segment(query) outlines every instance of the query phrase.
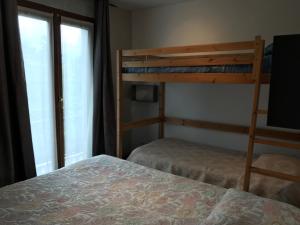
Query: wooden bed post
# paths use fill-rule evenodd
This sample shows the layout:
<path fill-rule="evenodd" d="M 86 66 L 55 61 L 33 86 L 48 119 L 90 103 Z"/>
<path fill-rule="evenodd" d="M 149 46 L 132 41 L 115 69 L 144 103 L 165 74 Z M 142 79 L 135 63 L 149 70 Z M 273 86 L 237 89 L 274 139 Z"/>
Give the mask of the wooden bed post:
<path fill-rule="evenodd" d="M 117 50 L 117 80 L 116 78 L 117 84 L 117 119 L 116 117 L 117 123 L 117 156 L 118 158 L 122 158 L 123 156 L 123 88 L 122 69 L 122 50 Z"/>
<path fill-rule="evenodd" d="M 159 116 L 160 120 L 159 127 L 159 137 L 160 139 L 164 138 L 164 132 L 165 114 L 165 83 L 161 82 L 159 86 Z"/>
<path fill-rule="evenodd" d="M 261 70 L 262 66 L 264 50 L 264 39 L 263 41 L 259 35 L 255 39 L 255 56 L 253 64 L 253 75 L 255 78 L 255 86 L 253 99 L 252 114 L 251 123 L 249 131 L 249 135 L 248 148 L 246 165 L 245 169 L 245 173 L 243 189 L 245 191 L 249 191 L 249 190 L 251 175 L 252 164 L 253 160 L 254 144 L 256 132 L 257 119 L 259 102 L 262 74 Z"/>

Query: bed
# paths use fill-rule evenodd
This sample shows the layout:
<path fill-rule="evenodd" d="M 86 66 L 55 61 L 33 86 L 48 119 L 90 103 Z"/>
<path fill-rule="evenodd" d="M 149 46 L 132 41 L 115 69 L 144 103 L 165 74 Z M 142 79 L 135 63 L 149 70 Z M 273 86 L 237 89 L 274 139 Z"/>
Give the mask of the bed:
<path fill-rule="evenodd" d="M 293 225 L 300 224 L 300 209 L 287 204 L 262 198 L 232 189 L 228 190 L 222 188 L 151 169 L 126 161 L 111 157 L 102 155 L 81 162 L 49 174 L 11 185 L 0 189 L 0 224 L 8 225 L 13 224 L 31 225 L 38 224 L 88 224 L 111 225 L 131 224 L 148 225 L 169 224 L 178 225 L 183 224 L 187 225 L 250 224 L 282 224 Z"/>
<path fill-rule="evenodd" d="M 127 160 L 138 164 L 166 172 L 222 187 L 227 188 L 231 188 L 242 189 L 244 177 L 244 170 L 246 162 L 246 153 L 218 147 L 200 144 L 197 144 L 182 140 L 173 138 L 159 139 L 137 148 L 130 154 Z M 250 191 L 261 196 L 271 198 L 292 204 L 300 207 L 300 199 L 296 196 L 300 196 L 300 184 L 262 176 L 256 174 L 252 176 Z M 296 158 L 275 154 L 264 154 L 254 158 L 254 166 L 275 171 L 283 172 L 297 176 L 300 176 L 300 160 Z"/>
<path fill-rule="evenodd" d="M 209 145 L 197 144 L 182 140 L 173 138 L 165 138 L 163 139 L 159 139 L 137 148 L 129 155 L 128 160 L 135 163 L 166 172 L 219 186 L 226 188 L 240 188 L 240 181 L 244 171 L 246 158 L 245 153 L 227 149 L 210 146 Z"/>
<path fill-rule="evenodd" d="M 262 85 L 266 85 L 270 83 L 273 55 L 273 45 L 265 46 L 265 41 L 257 35 L 253 41 L 231 42 L 157 48 L 117 50 L 116 96 L 117 102 L 117 157 L 124 159 L 125 155 L 123 150 L 125 133 L 133 129 L 158 124 L 158 136 L 160 140 L 145 146 L 135 152 L 128 159 L 134 162 L 164 171 L 228 188 L 239 188 L 241 184 L 244 191 L 250 191 L 265 197 L 283 200 L 292 203 L 291 199 L 300 196 L 299 190 L 300 180 L 300 161 L 293 157 L 282 160 L 282 156 L 274 154 L 261 156 L 255 160 L 254 147 L 258 144 L 296 149 L 300 149 L 300 133 L 268 128 L 257 128 L 258 116 L 266 116 L 269 110 L 260 108 L 260 90 Z M 253 96 L 250 125 L 245 125 L 223 123 L 211 121 L 172 117 L 166 115 L 166 86 L 170 83 L 219 84 L 226 84 L 251 85 L 253 92 Z M 165 124 L 234 133 L 248 136 L 247 156 L 237 152 L 205 146 L 201 146 L 198 152 L 192 150 L 198 147 L 185 148 L 185 144 L 177 149 L 172 147 L 167 150 L 163 148 L 161 153 L 159 144 L 165 141 Z M 125 104 L 124 92 L 126 83 L 156 83 L 158 87 L 158 113 L 154 116 L 127 122 L 124 117 L 124 108 L 129 104 Z M 300 198 L 293 203 L 300 206 Z M 285 162 L 283 166 L 277 167 L 281 162 Z M 286 193 L 292 193 L 286 198 Z"/>

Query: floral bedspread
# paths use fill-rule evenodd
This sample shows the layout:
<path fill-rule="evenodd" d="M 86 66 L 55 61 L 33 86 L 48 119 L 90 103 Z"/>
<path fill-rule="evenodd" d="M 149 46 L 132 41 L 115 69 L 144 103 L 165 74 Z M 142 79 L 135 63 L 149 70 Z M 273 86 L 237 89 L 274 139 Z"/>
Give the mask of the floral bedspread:
<path fill-rule="evenodd" d="M 290 205 L 273 200 L 259 197 L 249 193 L 238 191 L 233 189 L 229 189 L 215 208 L 208 217 L 201 225 L 269 225 L 300 225 L 300 209 Z"/>
<path fill-rule="evenodd" d="M 239 188 L 241 184 L 241 178 L 244 173 L 244 170 L 246 161 L 246 157 L 245 153 L 218 147 L 192 143 L 187 141 L 173 138 L 165 138 L 156 140 L 148 144 L 139 147 L 132 152 L 128 158 L 128 160 L 136 163 L 145 166 L 192 179 L 226 188 Z"/>
<path fill-rule="evenodd" d="M 158 224 L 165 225 L 194 225 L 199 224 L 206 218 L 225 193 L 225 189 L 168 174 L 108 156 L 98 156 L 52 173 L 23 182 L 8 186 L 0 189 L 0 225 L 20 224 L 24 225 L 47 224 L 74 224 L 125 225 L 154 225 Z"/>
<path fill-rule="evenodd" d="M 177 175 L 226 188 L 233 188 L 242 190 L 244 178 L 244 174 L 246 159 L 246 153 L 236 151 L 202 144 L 197 144 L 182 140 L 173 138 L 159 139 L 139 147 L 132 152 L 128 158 L 129 161 L 151 168 Z M 275 178 L 264 176 L 257 174 L 251 174 L 251 180 L 250 191 L 260 196 L 270 198 L 291 204 L 300 207 L 300 183 L 296 183 Z M 295 157 L 291 157 L 278 154 L 263 154 L 258 157 L 255 157 L 254 166 L 265 169 L 288 174 L 296 176 L 300 176 L 300 160 Z"/>
<path fill-rule="evenodd" d="M 48 224 L 54 225 L 75 224 L 120 225 L 233 225 L 272 225 L 270 224 L 300 225 L 300 209 L 280 202 L 265 199 L 231 189 L 227 191 L 222 188 L 151 169 L 130 162 L 107 156 L 98 156 L 43 176 L 5 187 L 0 189 L 0 225 L 13 225 L 17 224 L 28 225 Z"/>

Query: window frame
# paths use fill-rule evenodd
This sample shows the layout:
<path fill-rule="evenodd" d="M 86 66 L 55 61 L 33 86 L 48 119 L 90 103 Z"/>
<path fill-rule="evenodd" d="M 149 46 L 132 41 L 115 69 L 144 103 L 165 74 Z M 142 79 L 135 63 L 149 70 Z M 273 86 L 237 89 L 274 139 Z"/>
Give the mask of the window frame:
<path fill-rule="evenodd" d="M 48 17 L 51 26 L 52 44 L 51 42 L 52 52 L 53 75 L 54 77 L 54 91 L 55 115 L 56 147 L 57 163 L 58 169 L 65 166 L 65 158 L 64 122 L 63 117 L 64 113 L 63 108 L 63 86 L 62 73 L 61 36 L 61 30 L 60 26 L 66 21 L 70 21 L 80 27 L 80 24 L 89 25 L 94 29 L 95 20 L 93 18 L 70 12 L 52 7 L 37 3 L 26 0 L 18 0 L 19 11 L 19 15 L 29 15 L 33 17 L 42 18 Z M 91 44 L 93 44 L 93 40 L 91 40 Z"/>

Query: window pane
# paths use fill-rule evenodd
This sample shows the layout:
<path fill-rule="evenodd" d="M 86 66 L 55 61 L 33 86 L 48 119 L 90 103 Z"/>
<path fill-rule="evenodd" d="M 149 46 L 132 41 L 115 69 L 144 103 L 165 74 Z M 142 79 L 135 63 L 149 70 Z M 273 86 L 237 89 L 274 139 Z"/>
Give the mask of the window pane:
<path fill-rule="evenodd" d="M 91 32 L 88 28 L 64 24 L 61 27 L 62 53 L 63 80 L 64 124 L 65 150 L 65 164 L 66 166 L 81 160 L 88 158 L 92 156 L 92 105 L 93 101 L 92 78 L 92 68 L 91 45 Z"/>
<path fill-rule="evenodd" d="M 27 88 L 32 136 L 34 152 L 37 174 L 40 175 L 53 171 L 57 168 L 56 151 L 55 125 L 54 102 L 54 87 L 52 67 L 51 46 L 51 24 L 46 20 L 28 16 L 20 15 L 19 18 L 19 23 L 23 56 L 25 68 L 25 73 Z"/>

